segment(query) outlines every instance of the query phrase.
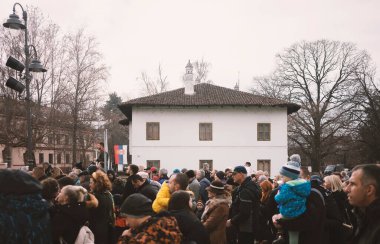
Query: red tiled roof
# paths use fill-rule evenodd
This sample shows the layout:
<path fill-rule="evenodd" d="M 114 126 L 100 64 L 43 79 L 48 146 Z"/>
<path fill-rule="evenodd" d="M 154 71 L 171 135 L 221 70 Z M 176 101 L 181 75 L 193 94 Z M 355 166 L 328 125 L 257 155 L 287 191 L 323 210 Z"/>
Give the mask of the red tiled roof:
<path fill-rule="evenodd" d="M 119 105 L 120 110 L 129 118 L 130 118 L 132 106 L 187 106 L 191 107 L 202 106 L 258 106 L 281 107 L 287 107 L 288 115 L 299 110 L 301 106 L 283 100 L 256 95 L 246 92 L 239 91 L 206 83 L 201 83 L 194 86 L 195 95 L 186 95 L 183 88 L 178 89 L 144 97 L 142 97 L 130 100 Z"/>

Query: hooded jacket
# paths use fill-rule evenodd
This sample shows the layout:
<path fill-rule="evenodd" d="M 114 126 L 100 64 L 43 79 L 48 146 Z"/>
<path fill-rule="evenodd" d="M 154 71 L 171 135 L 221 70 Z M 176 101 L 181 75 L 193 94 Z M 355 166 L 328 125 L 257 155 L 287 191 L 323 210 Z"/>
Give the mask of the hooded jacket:
<path fill-rule="evenodd" d="M 152 205 L 154 212 L 158 213 L 164 210 L 167 210 L 169 201 L 171 196 L 169 187 L 166 181 L 162 185 L 161 189 L 158 192 L 154 201 Z"/>
<path fill-rule="evenodd" d="M 306 211 L 306 202 L 307 198 L 310 194 L 311 186 L 310 182 L 303 179 L 299 179 L 295 180 L 289 181 L 280 186 L 278 194 L 275 196 L 275 200 L 279 205 L 279 212 L 286 218 L 294 218 L 300 215 Z"/>

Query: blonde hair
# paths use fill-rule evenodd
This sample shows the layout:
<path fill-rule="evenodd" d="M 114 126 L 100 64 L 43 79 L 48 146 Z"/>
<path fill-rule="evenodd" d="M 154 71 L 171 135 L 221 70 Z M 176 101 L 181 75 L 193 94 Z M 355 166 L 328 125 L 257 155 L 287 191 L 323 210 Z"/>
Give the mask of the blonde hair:
<path fill-rule="evenodd" d="M 58 167 L 53 167 L 51 172 L 51 176 L 54 178 L 59 177 L 57 176 L 63 175 L 63 171 Z"/>
<path fill-rule="evenodd" d="M 324 181 L 330 184 L 331 186 L 331 191 L 334 192 L 338 191 L 342 191 L 343 187 L 341 179 L 336 175 L 329 175 L 324 178 Z"/>

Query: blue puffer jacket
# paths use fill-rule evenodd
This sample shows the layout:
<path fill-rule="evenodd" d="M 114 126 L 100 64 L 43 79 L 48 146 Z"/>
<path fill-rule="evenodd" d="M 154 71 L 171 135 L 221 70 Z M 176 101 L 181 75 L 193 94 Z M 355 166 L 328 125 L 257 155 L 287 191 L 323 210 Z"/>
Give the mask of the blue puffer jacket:
<path fill-rule="evenodd" d="M 293 218 L 297 217 L 302 214 L 306 211 L 306 200 L 310 193 L 311 187 L 310 182 L 303 179 L 299 179 L 295 180 L 289 181 L 280 186 L 278 194 L 274 197 L 279 206 L 279 212 L 286 218 Z"/>

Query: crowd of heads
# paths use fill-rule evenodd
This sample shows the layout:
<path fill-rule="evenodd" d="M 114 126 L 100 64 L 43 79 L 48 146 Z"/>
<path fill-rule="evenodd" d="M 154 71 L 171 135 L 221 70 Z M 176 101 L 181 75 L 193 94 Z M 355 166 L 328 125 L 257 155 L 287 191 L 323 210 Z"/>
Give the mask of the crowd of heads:
<path fill-rule="evenodd" d="M 96 208 L 100 204 L 96 196 L 106 193 L 112 196 L 113 211 L 116 216 L 116 223 L 122 223 L 117 227 L 128 230 L 119 232 L 114 239 L 127 240 L 138 233 L 131 233 L 143 224 L 155 219 L 165 218 L 168 223 L 176 223 L 176 221 L 171 222 L 170 215 L 174 216 L 179 211 L 184 211 L 197 219 L 197 225 L 203 228 L 207 228 L 207 213 L 214 204 L 219 202 L 214 199 L 221 199 L 227 204 L 228 209 L 233 207 L 233 193 L 248 181 L 258 187 L 260 204 L 264 206 L 274 197 L 273 192 L 280 189 L 282 185 L 302 179 L 310 183 L 312 187 L 318 186 L 323 188 L 328 192 L 346 192 L 349 204 L 354 207 L 367 207 L 375 200 L 379 198 L 380 174 L 379 165 L 360 165 L 353 168 L 351 172 L 343 171 L 325 175 L 310 172 L 307 166 L 302 165 L 300 156 L 296 154 L 289 157 L 289 161 L 280 168 L 279 175 L 271 177 L 268 171 L 254 170 L 251 163 L 247 161 L 244 165 L 223 169 L 212 169 L 208 163 L 204 163 L 200 169 L 175 169 L 171 172 L 164 168 L 146 167 L 130 164 L 126 168 L 125 172 L 118 174 L 113 170 L 106 171 L 99 165 L 90 164 L 86 169 L 82 168 L 82 164 L 78 165 L 66 174 L 58 167 L 45 163 L 41 166 L 36 167 L 29 173 L 40 186 L 39 190 L 42 198 L 47 204 L 47 209 L 51 209 L 55 206 L 73 205 L 81 203 L 86 203 L 87 208 Z M 234 221 L 226 218 L 222 221 L 225 229 Z M 191 238 L 188 233 L 182 233 L 180 238 Z M 163 211 L 168 211 L 169 215 L 156 216 Z M 228 210 L 227 216 L 231 217 L 231 210 Z M 171 238 L 178 238 L 171 233 Z M 0 191 L 0 195 L 5 193 Z"/>

